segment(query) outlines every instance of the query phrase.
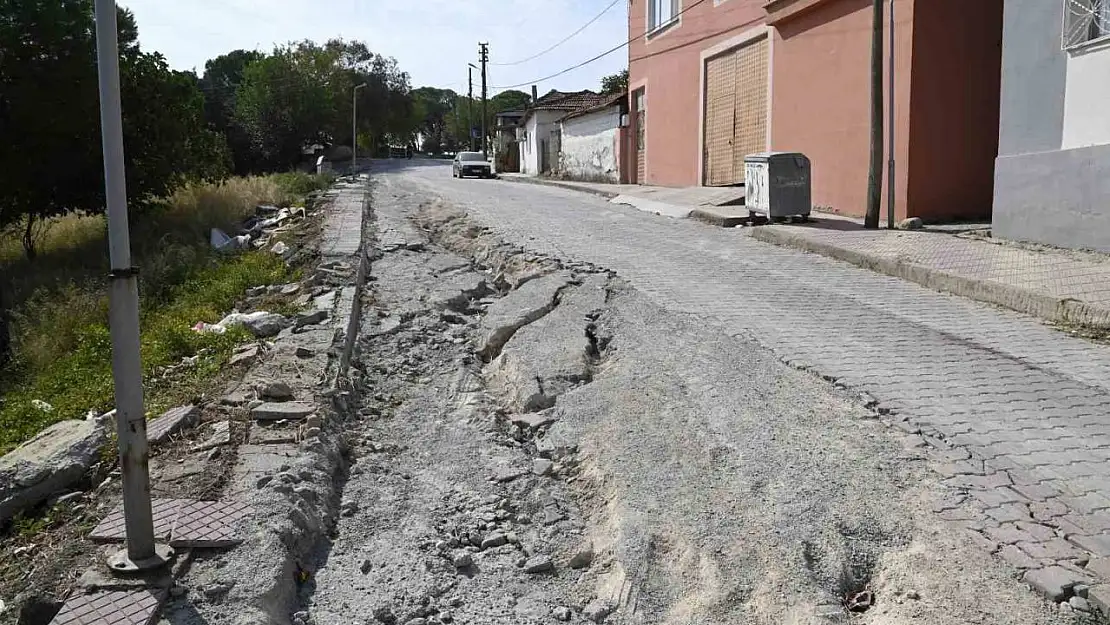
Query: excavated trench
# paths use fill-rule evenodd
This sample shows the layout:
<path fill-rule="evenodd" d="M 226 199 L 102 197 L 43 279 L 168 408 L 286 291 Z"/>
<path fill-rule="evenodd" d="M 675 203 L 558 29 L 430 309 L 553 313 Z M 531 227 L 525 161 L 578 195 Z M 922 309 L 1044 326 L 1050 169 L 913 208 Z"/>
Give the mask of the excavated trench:
<path fill-rule="evenodd" d="M 943 493 L 926 471 L 920 451 L 904 448 L 859 401 L 809 373 L 790 368 L 750 341 L 722 336 L 701 320 L 664 311 L 621 280 L 594 267 L 532 255 L 508 245 L 449 205 L 385 187 L 376 194 L 377 243 L 355 376 L 364 402 L 347 435 L 351 466 L 332 539 L 318 555 L 294 625 L 358 622 L 419 625 L 434 623 L 815 623 L 1051 623 L 1068 621 L 1027 592 L 1003 569 L 928 512 Z"/>

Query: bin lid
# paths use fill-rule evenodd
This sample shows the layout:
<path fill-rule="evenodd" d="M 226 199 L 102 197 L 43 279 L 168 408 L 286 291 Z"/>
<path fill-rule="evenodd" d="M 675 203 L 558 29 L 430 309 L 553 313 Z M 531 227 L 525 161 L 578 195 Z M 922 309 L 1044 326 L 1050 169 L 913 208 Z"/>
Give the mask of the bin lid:
<path fill-rule="evenodd" d="M 765 163 L 772 161 L 777 161 L 794 160 L 800 158 L 808 162 L 808 157 L 801 153 L 795 152 L 774 151 L 772 152 L 766 152 L 750 154 L 745 157 L 745 162 Z"/>

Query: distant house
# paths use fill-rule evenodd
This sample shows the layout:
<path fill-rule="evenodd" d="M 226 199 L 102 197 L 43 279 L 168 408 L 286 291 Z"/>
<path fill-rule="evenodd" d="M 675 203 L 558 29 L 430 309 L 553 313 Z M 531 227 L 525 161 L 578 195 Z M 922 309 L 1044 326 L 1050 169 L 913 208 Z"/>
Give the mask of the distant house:
<path fill-rule="evenodd" d="M 557 170 L 559 175 L 569 179 L 610 183 L 627 182 L 621 172 L 627 172 L 630 167 L 622 162 L 630 152 L 628 142 L 630 134 L 622 126 L 622 121 L 628 112 L 628 102 L 627 91 L 605 97 L 595 104 L 578 109 L 563 117 L 560 122 L 561 135 L 561 148 Z"/>
<path fill-rule="evenodd" d="M 525 111 L 504 111 L 496 114 L 495 119 L 493 146 L 495 169 L 499 172 L 520 172 L 520 151 L 518 146 L 517 129 L 521 127 L 521 123 L 525 115 Z"/>
<path fill-rule="evenodd" d="M 525 111 L 518 136 L 520 149 L 520 172 L 532 176 L 551 172 L 558 166 L 560 147 L 560 120 L 569 113 L 599 104 L 605 97 L 589 90 L 569 93 L 553 90 L 536 100 L 535 104 Z"/>

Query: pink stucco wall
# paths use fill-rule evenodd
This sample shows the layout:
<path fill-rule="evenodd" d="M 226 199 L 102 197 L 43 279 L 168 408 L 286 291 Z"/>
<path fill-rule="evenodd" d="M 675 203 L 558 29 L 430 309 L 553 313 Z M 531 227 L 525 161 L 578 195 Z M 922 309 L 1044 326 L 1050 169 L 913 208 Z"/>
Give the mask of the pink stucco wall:
<path fill-rule="evenodd" d="M 706 49 L 763 23 L 766 13 L 763 6 L 767 0 L 706 0 L 695 6 L 695 0 L 681 0 L 679 10 L 692 5 L 690 10 L 680 15 L 679 23 L 647 37 L 647 0 L 631 0 L 629 7 L 629 37 L 633 40 L 629 48 L 630 90 L 646 89 L 646 174 L 642 184 L 669 186 L 699 186 L 700 138 L 701 54 Z"/>

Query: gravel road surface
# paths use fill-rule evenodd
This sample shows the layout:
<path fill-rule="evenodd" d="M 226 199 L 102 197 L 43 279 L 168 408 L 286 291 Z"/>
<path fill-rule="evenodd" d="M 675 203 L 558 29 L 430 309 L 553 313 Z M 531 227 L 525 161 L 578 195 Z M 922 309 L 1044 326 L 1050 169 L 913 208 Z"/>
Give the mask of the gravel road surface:
<path fill-rule="evenodd" d="M 1045 601 L 1018 580 L 1019 572 L 988 553 L 996 547 L 949 518 L 971 519 L 983 513 L 976 500 L 927 467 L 934 456 L 920 437 L 883 424 L 870 398 L 809 371 L 804 363 L 786 364 L 751 327 L 724 332 L 714 315 L 695 314 L 667 305 L 656 287 L 585 255 L 514 247 L 540 231 L 506 243 L 518 228 L 505 213 L 495 225 L 480 210 L 468 218 L 459 211 L 489 194 L 507 211 L 507 201 L 536 192 L 491 181 L 451 181 L 448 170 L 430 168 L 379 176 L 375 190 L 376 250 L 357 365 L 364 404 L 347 432 L 351 468 L 342 487 L 337 526 L 307 565 L 294 625 L 480 623 L 813 623 L 1070 623 L 1083 615 Z M 605 218 L 616 222 L 655 219 L 617 211 Z M 536 247 L 553 248 L 569 242 L 557 232 Z M 618 229 L 593 231 L 599 248 Z M 548 207 L 520 203 L 514 209 L 531 214 Z M 621 253 L 615 239 L 604 255 Z"/>

